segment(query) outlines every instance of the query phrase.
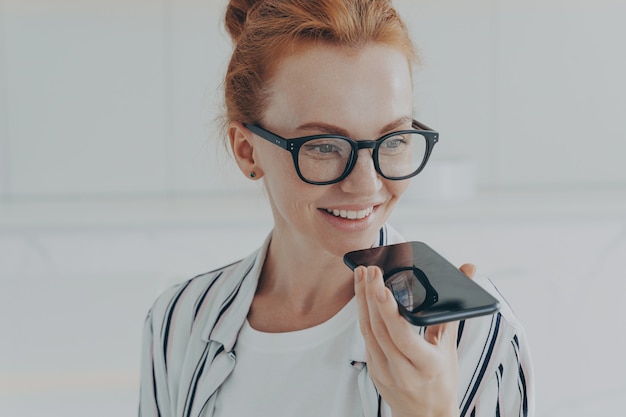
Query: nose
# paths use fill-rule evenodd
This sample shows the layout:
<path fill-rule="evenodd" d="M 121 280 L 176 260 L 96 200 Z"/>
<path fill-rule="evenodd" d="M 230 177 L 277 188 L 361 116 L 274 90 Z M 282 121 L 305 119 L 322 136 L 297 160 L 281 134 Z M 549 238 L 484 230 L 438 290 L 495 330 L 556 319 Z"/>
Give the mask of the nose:
<path fill-rule="evenodd" d="M 349 175 L 339 183 L 343 191 L 349 193 L 356 194 L 371 195 L 378 191 L 382 186 L 382 179 L 375 168 L 371 149 L 363 149 L 359 150 L 357 159 L 353 168 Z"/>

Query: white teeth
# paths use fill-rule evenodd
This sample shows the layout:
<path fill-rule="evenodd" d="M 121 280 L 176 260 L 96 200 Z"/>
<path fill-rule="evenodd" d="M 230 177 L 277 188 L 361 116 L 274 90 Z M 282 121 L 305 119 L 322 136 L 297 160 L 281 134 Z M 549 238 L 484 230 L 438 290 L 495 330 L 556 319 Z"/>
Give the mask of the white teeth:
<path fill-rule="evenodd" d="M 330 209 L 325 209 L 330 213 L 337 217 L 339 217 L 353 220 L 354 219 L 362 219 L 370 215 L 373 211 L 373 207 L 366 208 L 368 209 L 357 211 L 348 210 Z"/>

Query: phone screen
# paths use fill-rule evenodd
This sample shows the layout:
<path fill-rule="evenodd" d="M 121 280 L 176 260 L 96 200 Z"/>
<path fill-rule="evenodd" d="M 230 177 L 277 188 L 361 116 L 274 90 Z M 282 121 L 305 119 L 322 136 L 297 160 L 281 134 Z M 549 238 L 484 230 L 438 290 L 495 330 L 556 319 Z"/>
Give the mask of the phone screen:
<path fill-rule="evenodd" d="M 499 301 L 464 274 L 448 261 L 423 242 L 406 242 L 399 244 L 383 246 L 347 253 L 344 257 L 344 261 L 352 270 L 361 265 L 367 266 L 374 265 L 381 268 L 385 284 L 391 291 L 398 305 L 400 313 L 414 325 L 429 325 L 496 313 L 499 309 Z"/>

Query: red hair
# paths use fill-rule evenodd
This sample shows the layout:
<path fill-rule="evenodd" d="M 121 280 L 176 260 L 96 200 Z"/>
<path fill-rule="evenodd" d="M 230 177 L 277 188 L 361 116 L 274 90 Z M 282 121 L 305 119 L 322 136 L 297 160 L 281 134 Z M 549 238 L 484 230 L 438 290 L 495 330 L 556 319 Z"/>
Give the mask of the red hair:
<path fill-rule="evenodd" d="M 386 44 L 397 48 L 405 53 L 410 63 L 417 61 L 415 49 L 404 24 L 388 0 L 230 0 L 225 17 L 225 25 L 234 43 L 234 48 L 225 79 L 226 120 L 256 123 L 262 121 L 267 97 L 266 87 L 276 65 L 285 55 L 294 53 L 305 44 L 312 42 L 325 43 L 356 50 L 370 43 Z"/>

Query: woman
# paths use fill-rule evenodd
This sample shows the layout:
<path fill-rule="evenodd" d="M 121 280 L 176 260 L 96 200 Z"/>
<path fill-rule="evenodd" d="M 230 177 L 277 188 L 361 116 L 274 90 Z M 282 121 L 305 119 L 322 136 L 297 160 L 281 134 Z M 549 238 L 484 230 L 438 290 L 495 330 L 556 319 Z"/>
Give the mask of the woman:
<path fill-rule="evenodd" d="M 353 273 L 343 264 L 342 257 L 348 251 L 403 241 L 385 222 L 413 176 L 422 170 L 438 134 L 413 119 L 412 67 L 417 59 L 405 26 L 386 0 L 234 0 L 228 5 L 225 22 L 235 46 L 224 85 L 230 148 L 241 171 L 252 180 L 263 180 L 275 222 L 272 232 L 260 249 L 244 260 L 194 278 L 166 291 L 155 303 L 146 320 L 143 355 L 140 416 L 520 416 L 532 413 L 530 362 L 522 329 L 507 306 L 494 316 L 416 329 L 398 314 L 396 303 L 383 283 L 380 269 L 359 267 Z M 398 152 L 408 146 L 413 150 L 406 159 L 398 159 Z M 475 268 L 466 264 L 460 269 L 471 277 Z M 488 281 L 479 282 L 493 291 Z"/>

